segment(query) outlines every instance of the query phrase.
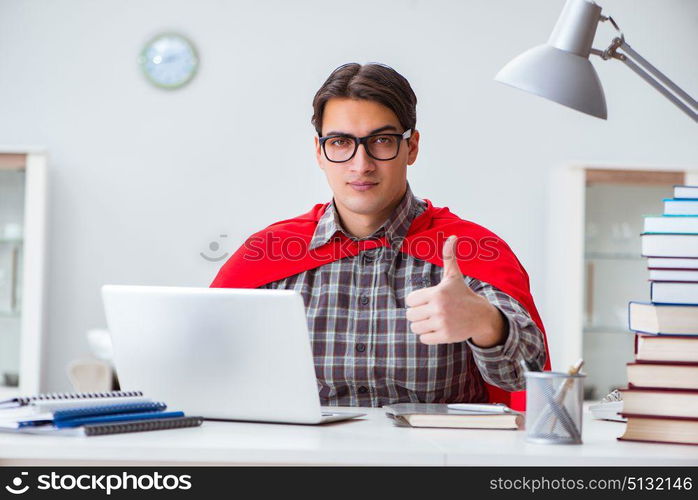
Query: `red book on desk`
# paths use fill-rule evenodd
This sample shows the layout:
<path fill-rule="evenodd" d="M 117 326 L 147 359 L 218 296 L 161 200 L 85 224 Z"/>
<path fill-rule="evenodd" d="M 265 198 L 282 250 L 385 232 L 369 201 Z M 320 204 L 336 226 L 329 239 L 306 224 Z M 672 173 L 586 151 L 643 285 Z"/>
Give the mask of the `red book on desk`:
<path fill-rule="evenodd" d="M 698 418 L 680 418 L 650 415 L 642 415 L 626 413 L 621 414 L 628 419 L 624 435 L 618 438 L 618 440 L 627 441 L 635 441 L 670 444 L 681 444 L 698 445 Z"/>
<path fill-rule="evenodd" d="M 698 337 L 692 337 L 681 335 L 653 335 L 637 334 L 635 341 L 635 357 L 637 361 L 678 362 L 689 362 L 698 363 Z"/>
<path fill-rule="evenodd" d="M 630 387 L 626 389 L 619 389 L 623 397 L 623 412 L 629 414 L 675 418 L 698 418 L 698 390 L 694 390 L 659 388 L 644 388 Z"/>
<path fill-rule="evenodd" d="M 631 388 L 656 388 L 698 390 L 698 363 L 687 362 L 637 361 L 633 363 L 627 363 L 627 375 L 628 383 Z"/>
<path fill-rule="evenodd" d="M 628 419 L 624 435 L 618 438 L 619 440 L 679 444 L 687 444 L 698 445 L 698 390 L 686 390 L 659 388 L 650 389 L 631 387 L 620 391 L 623 395 L 623 411 L 622 416 Z"/>

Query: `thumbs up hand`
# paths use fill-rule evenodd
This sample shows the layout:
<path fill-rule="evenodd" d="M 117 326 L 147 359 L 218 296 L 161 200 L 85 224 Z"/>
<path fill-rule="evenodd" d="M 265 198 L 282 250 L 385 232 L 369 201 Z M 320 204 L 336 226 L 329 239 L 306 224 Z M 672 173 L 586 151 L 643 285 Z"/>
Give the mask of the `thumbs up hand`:
<path fill-rule="evenodd" d="M 461 342 L 469 339 L 477 346 L 485 348 L 504 343 L 507 335 L 505 328 L 507 324 L 501 312 L 485 298 L 472 291 L 465 281 L 456 259 L 456 236 L 450 236 L 444 244 L 443 251 L 444 270 L 441 282 L 437 285 L 410 292 L 406 299 L 407 310 L 406 317 L 411 323 L 411 331 L 420 336 L 420 341 L 425 344 L 437 344 Z"/>

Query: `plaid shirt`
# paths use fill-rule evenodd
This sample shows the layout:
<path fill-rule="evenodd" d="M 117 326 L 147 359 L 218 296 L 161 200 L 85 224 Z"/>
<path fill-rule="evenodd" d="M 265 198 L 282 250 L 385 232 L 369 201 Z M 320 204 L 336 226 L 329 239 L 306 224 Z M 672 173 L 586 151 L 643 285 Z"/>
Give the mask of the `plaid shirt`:
<path fill-rule="evenodd" d="M 301 293 L 305 303 L 321 403 L 328 406 L 379 406 L 401 402 L 487 402 L 488 396 L 484 381 L 510 391 L 524 390 L 524 378 L 519 365 L 520 358 L 535 359 L 542 367 L 546 358 L 542 334 L 525 309 L 513 298 L 485 282 L 466 276 L 465 280 L 472 290 L 485 297 L 503 313 L 508 322 L 508 336 L 504 344 L 488 348 L 480 348 L 469 341 L 437 345 L 422 345 L 418 335 L 411 332 L 406 316 L 405 298 L 413 290 L 438 284 L 442 278 L 443 268 L 398 251 L 412 221 L 426 209 L 426 203 L 413 195 L 408 185 L 406 194 L 387 221 L 366 239 L 386 237 L 390 246 L 376 248 L 264 285 L 259 288 L 292 289 Z M 341 227 L 333 202 L 320 219 L 310 244 L 310 250 L 322 246 L 338 231 L 357 241 Z"/>

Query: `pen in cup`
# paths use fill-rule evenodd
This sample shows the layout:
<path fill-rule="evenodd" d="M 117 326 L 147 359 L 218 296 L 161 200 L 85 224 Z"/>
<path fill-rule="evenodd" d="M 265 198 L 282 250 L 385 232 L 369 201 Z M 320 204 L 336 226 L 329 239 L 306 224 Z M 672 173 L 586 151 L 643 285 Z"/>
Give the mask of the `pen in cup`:
<path fill-rule="evenodd" d="M 566 395 L 569 390 L 572 386 L 574 379 L 570 378 L 564 382 L 558 390 L 555 395 L 555 401 L 560 405 L 562 405 Z M 568 370 L 568 375 L 577 375 L 581 369 L 584 364 L 583 359 L 579 358 Z M 556 422 L 556 418 L 554 415 L 552 419 L 551 432 L 552 432 L 555 426 Z"/>
<path fill-rule="evenodd" d="M 552 432 L 544 436 L 539 430 L 543 424 L 547 421 L 551 414 L 558 419 L 573 442 L 581 442 L 581 435 L 574 421 L 565 407 L 556 400 L 556 394 L 553 394 L 552 387 L 547 380 L 537 380 L 540 377 L 535 377 L 538 385 L 538 389 L 546 401 L 546 405 L 529 428 L 529 423 L 527 420 L 527 427 L 529 434 L 540 438 L 551 439 L 553 443 L 557 437 Z M 540 368 L 535 362 L 522 359 L 520 363 L 525 372 L 541 372 Z M 531 391 L 533 387 L 527 387 L 527 391 Z M 527 409 L 528 414 L 531 409 Z"/>

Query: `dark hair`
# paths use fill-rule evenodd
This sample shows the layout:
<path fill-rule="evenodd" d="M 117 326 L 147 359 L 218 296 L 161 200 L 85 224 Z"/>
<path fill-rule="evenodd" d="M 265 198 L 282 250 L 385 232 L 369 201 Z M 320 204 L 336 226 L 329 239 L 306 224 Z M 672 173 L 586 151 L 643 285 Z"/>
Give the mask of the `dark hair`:
<path fill-rule="evenodd" d="M 416 125 L 416 110 L 417 98 L 408 81 L 396 71 L 387 65 L 376 63 L 370 63 L 363 65 L 356 63 L 349 63 L 336 68 L 330 75 L 317 92 L 313 100 L 313 115 L 311 121 L 319 136 L 321 135 L 324 107 L 328 100 L 335 97 L 346 97 L 356 99 L 363 99 L 377 102 L 387 107 L 393 111 L 404 128 L 414 130 Z"/>

